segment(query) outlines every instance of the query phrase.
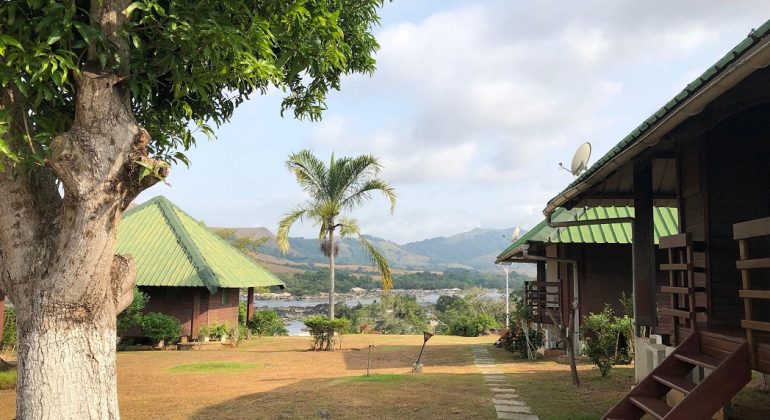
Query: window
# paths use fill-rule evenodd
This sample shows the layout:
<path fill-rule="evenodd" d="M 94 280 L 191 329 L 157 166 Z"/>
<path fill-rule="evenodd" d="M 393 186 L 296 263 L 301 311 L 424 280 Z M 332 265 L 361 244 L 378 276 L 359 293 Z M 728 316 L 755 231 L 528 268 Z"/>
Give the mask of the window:
<path fill-rule="evenodd" d="M 225 289 L 220 289 L 221 297 L 221 304 L 224 305 L 228 305 L 230 302 L 230 296 L 229 290 Z"/>

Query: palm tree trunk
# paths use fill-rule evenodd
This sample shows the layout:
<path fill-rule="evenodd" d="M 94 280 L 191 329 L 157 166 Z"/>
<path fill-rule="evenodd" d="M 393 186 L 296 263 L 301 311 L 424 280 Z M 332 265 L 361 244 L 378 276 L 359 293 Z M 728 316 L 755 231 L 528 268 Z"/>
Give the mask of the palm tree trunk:
<path fill-rule="evenodd" d="M 330 266 L 329 289 L 329 318 L 334 320 L 335 314 L 334 308 L 335 306 L 335 254 L 334 231 L 332 228 L 329 232 L 329 262 Z"/>

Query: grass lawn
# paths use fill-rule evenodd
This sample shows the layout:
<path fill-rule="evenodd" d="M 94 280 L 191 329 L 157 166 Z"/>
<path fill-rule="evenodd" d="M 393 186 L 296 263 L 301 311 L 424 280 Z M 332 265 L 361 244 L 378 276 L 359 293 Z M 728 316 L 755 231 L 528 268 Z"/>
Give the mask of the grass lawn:
<path fill-rule="evenodd" d="M 489 392 L 473 361 L 470 345 L 485 344 L 522 398 L 541 419 L 596 419 L 621 398 L 632 382 L 632 368 L 615 367 L 609 378 L 601 378 L 596 369 L 589 365 L 580 365 L 582 385 L 577 391 L 571 386 L 568 366 L 549 361 L 529 363 L 491 346 L 494 337 L 469 338 L 437 336 L 430 340 L 423 355 L 424 373 L 415 376 L 409 373 L 423 340 L 421 336 L 356 335 L 344 337 L 342 350 L 332 352 L 309 352 L 310 340 L 306 337 L 268 337 L 245 342 L 238 348 L 213 351 L 160 351 L 120 352 L 117 357 L 118 384 L 122 414 L 124 419 L 212 419 L 257 418 L 261 419 L 318 418 L 320 413 L 328 412 L 335 419 L 375 418 L 380 419 L 496 419 Z M 746 390 L 736 399 L 742 418 L 759 418 L 751 407 L 758 401 L 770 408 L 770 399 L 757 391 Z M 15 389 L 0 390 L 0 419 L 14 418 Z M 371 354 L 371 376 L 366 376 L 368 344 L 374 345 Z"/>
<path fill-rule="evenodd" d="M 2 368 L 0 368 L 0 390 L 7 390 L 15 388 L 16 380 L 16 370 L 5 370 Z"/>

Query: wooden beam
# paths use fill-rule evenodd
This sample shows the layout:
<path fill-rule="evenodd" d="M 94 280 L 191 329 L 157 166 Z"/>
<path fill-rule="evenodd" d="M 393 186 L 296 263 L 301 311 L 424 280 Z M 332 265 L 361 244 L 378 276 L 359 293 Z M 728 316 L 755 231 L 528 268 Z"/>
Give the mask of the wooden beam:
<path fill-rule="evenodd" d="M 633 243 L 632 247 L 633 267 L 634 315 L 638 335 L 641 327 L 645 327 L 649 329 L 657 324 L 656 297 L 657 290 L 655 275 L 656 271 L 655 258 L 653 209 L 652 168 L 650 160 L 637 165 L 634 169 L 634 198 L 635 216 L 632 226 Z"/>
<path fill-rule="evenodd" d="M 253 316 L 254 312 L 254 289 L 253 287 L 249 287 L 247 291 L 247 322 L 251 320 Z"/>
<path fill-rule="evenodd" d="M 197 337 L 197 329 L 200 325 L 199 324 L 198 319 L 200 312 L 200 298 L 201 292 L 200 288 L 193 288 L 191 322 L 190 341 L 194 341 Z"/>

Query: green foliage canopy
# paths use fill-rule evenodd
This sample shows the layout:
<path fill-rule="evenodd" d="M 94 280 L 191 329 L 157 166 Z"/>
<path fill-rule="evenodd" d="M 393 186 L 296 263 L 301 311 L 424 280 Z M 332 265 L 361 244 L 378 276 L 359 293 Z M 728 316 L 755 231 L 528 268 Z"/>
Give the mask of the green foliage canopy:
<path fill-rule="evenodd" d="M 0 153 L 16 163 L 32 168 L 41 166 L 49 156 L 51 139 L 69 128 L 74 118 L 74 101 L 78 91 L 77 78 L 84 73 L 116 73 L 129 91 L 135 118 L 153 137 L 149 147 L 151 156 L 170 162 L 188 162 L 183 152 L 195 143 L 194 132 L 212 135 L 211 124 L 218 126 L 230 119 L 236 107 L 254 94 L 263 94 L 272 86 L 285 92 L 281 113 L 291 109 L 297 118 L 318 119 L 325 107 L 325 97 L 330 89 L 340 89 L 340 76 L 350 73 L 372 73 L 375 68 L 373 54 L 379 46 L 370 30 L 378 21 L 377 9 L 382 6 L 382 0 L 190 0 L 143 0 L 132 3 L 123 12 L 127 17 L 125 26 L 117 31 L 117 41 L 110 40 L 89 16 L 91 2 L 82 0 L 9 0 L 0 2 L 0 87 L 17 96 L 14 102 L 24 104 L 21 108 L 0 110 L 0 134 L 7 130 L 12 119 L 23 119 L 23 132 L 10 133 L 12 142 L 0 141 Z M 88 61 L 89 55 L 99 59 Z"/>
<path fill-rule="evenodd" d="M 149 300 L 149 296 L 135 287 L 133 290 L 133 298 L 132 303 L 117 316 L 117 333 L 120 337 L 133 327 L 141 327 L 142 315 L 143 310 Z"/>

